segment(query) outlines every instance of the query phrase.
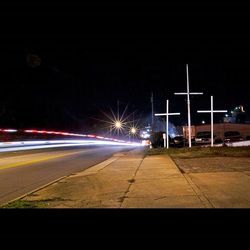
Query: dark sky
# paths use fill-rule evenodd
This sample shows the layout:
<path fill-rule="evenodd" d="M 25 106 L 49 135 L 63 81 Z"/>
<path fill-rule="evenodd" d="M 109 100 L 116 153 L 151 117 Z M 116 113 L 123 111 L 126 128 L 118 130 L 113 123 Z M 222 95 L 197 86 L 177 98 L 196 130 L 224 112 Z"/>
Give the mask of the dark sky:
<path fill-rule="evenodd" d="M 153 90 L 155 97 L 155 107 L 157 112 L 164 111 L 166 98 L 170 99 L 170 111 L 183 113 L 181 118 L 172 118 L 176 124 L 186 123 L 186 98 L 173 96 L 173 92 L 186 91 L 185 63 L 189 63 L 191 91 L 204 91 L 204 96 L 191 97 L 193 122 L 199 122 L 202 118 L 196 114 L 196 109 L 209 109 L 210 95 L 214 95 L 215 109 L 231 109 L 238 105 L 243 104 L 246 111 L 250 113 L 250 54 L 249 5 L 237 2 L 226 5 L 218 1 L 214 4 L 210 2 L 201 4 L 197 1 L 178 3 L 174 1 L 167 4 L 162 3 L 142 4 L 136 1 L 131 4 L 124 2 L 116 3 L 92 2 L 76 3 L 72 2 L 58 4 L 38 2 L 30 4 L 20 2 L 13 4 L 6 3 L 1 6 L 0 67 L 1 79 L 0 102 L 0 127 L 34 127 L 52 129 L 65 129 L 78 131 L 80 129 L 92 130 L 101 125 L 93 117 L 103 118 L 100 109 L 116 108 L 116 103 L 119 98 L 122 110 L 129 103 L 129 112 L 136 111 L 136 116 L 142 119 L 150 115 L 150 94 Z M 41 66 L 31 67 L 26 60 L 28 54 L 37 54 L 41 59 Z"/>

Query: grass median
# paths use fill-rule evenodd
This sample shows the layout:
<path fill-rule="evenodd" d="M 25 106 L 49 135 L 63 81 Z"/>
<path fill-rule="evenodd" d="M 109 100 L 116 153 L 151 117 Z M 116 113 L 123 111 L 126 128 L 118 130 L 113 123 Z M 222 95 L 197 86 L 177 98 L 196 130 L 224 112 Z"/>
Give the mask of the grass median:
<path fill-rule="evenodd" d="M 1 208 L 37 208 L 45 208 L 49 207 L 51 202 L 61 201 L 65 201 L 66 200 L 59 198 L 61 197 L 55 197 L 50 199 L 36 200 L 27 200 L 27 197 L 32 196 L 34 196 L 34 194 L 30 194 L 25 197 L 24 198 L 13 201 L 5 205 L 1 206 L 0 207 Z"/>
<path fill-rule="evenodd" d="M 0 207 L 3 208 L 14 208 L 12 209 L 21 208 L 46 208 L 48 204 L 47 201 L 30 201 L 19 199 L 21 200 L 17 200 L 9 203 L 3 206 Z"/>
<path fill-rule="evenodd" d="M 146 153 L 148 156 L 159 155 L 169 155 L 180 169 L 182 173 L 198 173 L 219 172 L 223 172 L 227 171 L 234 172 L 250 171 L 250 166 L 249 162 L 250 154 L 250 147 L 195 147 L 190 148 L 171 148 L 167 149 L 163 148 L 148 149 Z"/>
<path fill-rule="evenodd" d="M 174 158 L 181 159 L 199 158 L 210 157 L 250 157 L 250 147 L 212 147 L 214 148 L 208 147 L 194 147 L 190 148 L 170 148 L 168 149 L 164 148 L 160 148 L 148 149 L 146 153 L 148 156 L 153 155 L 162 155 L 167 154 Z"/>

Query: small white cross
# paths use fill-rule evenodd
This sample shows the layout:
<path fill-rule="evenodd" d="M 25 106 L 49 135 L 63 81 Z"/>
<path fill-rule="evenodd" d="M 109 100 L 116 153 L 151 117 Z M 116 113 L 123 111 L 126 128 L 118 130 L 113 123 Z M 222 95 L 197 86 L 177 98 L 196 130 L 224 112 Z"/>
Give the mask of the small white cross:
<path fill-rule="evenodd" d="M 164 147 L 170 148 L 169 147 L 169 138 L 168 134 L 169 135 L 168 131 L 169 119 L 169 115 L 180 115 L 180 113 L 169 113 L 169 100 L 166 100 L 166 113 L 159 113 L 154 115 L 157 116 L 166 116 L 166 140 L 164 137 Z"/>
<path fill-rule="evenodd" d="M 207 110 L 197 111 L 199 113 L 211 113 L 211 147 L 213 147 L 213 131 L 214 133 L 213 124 L 213 114 L 216 113 L 226 113 L 229 111 L 225 110 L 214 110 L 213 107 L 213 96 L 211 96 L 211 110 Z"/>

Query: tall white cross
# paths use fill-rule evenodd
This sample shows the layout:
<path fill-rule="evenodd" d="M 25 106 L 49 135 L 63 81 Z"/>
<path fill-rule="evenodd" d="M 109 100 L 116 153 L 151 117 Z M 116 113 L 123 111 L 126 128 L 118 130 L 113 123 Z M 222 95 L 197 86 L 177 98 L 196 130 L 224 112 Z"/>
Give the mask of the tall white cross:
<path fill-rule="evenodd" d="M 188 123 L 189 139 L 189 147 L 191 147 L 191 122 L 190 105 L 190 95 L 203 95 L 203 93 L 201 92 L 196 92 L 196 93 L 194 92 L 190 93 L 189 86 L 189 79 L 188 64 L 186 64 L 187 83 L 187 92 L 185 93 L 173 93 L 176 95 L 187 95 L 187 101 L 188 117 Z"/>
<path fill-rule="evenodd" d="M 211 96 L 211 110 L 207 110 L 197 111 L 199 113 L 211 113 L 211 147 L 213 147 L 213 133 L 214 135 L 213 131 L 214 133 L 213 124 L 213 114 L 216 113 L 225 113 L 228 111 L 226 110 L 214 110 L 213 107 L 213 96 Z"/>
<path fill-rule="evenodd" d="M 166 100 L 166 113 L 159 113 L 154 115 L 157 116 L 166 116 L 166 140 L 164 137 L 164 147 L 170 148 L 169 147 L 169 138 L 168 134 L 169 135 L 168 131 L 169 119 L 169 115 L 180 115 L 180 113 L 169 113 L 169 100 Z"/>

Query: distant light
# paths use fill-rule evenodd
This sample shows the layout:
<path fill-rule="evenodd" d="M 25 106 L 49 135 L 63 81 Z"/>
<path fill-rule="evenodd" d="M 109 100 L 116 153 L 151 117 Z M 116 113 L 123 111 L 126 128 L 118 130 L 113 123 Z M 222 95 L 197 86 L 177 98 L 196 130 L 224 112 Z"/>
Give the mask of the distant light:
<path fill-rule="evenodd" d="M 135 135 L 137 132 L 137 128 L 133 127 L 131 127 L 130 132 L 131 134 Z"/>
<path fill-rule="evenodd" d="M 168 135 L 172 138 L 173 138 L 177 135 L 175 133 L 171 133 Z"/>
<path fill-rule="evenodd" d="M 150 134 L 145 131 L 142 131 L 140 135 L 141 137 L 145 139 L 150 138 Z"/>
<path fill-rule="evenodd" d="M 142 140 L 142 144 L 143 146 L 150 145 L 150 141 L 148 140 Z"/>
<path fill-rule="evenodd" d="M 97 137 L 95 136 L 97 135 L 88 135 L 88 137 L 93 138 Z"/>
<path fill-rule="evenodd" d="M 115 127 L 119 129 L 120 128 L 122 127 L 122 123 L 120 121 L 116 121 L 115 123 Z"/>
<path fill-rule="evenodd" d="M 15 129 L 0 129 L 0 131 L 4 132 L 11 133 L 17 132 L 17 130 Z"/>
<path fill-rule="evenodd" d="M 226 114 L 225 113 L 225 117 L 228 117 L 230 115 Z"/>
<path fill-rule="evenodd" d="M 134 128 L 132 128 L 131 131 L 131 133 L 135 134 L 136 133 L 136 129 Z"/>
<path fill-rule="evenodd" d="M 206 123 L 203 119 L 202 122 L 202 124 L 205 124 Z"/>

